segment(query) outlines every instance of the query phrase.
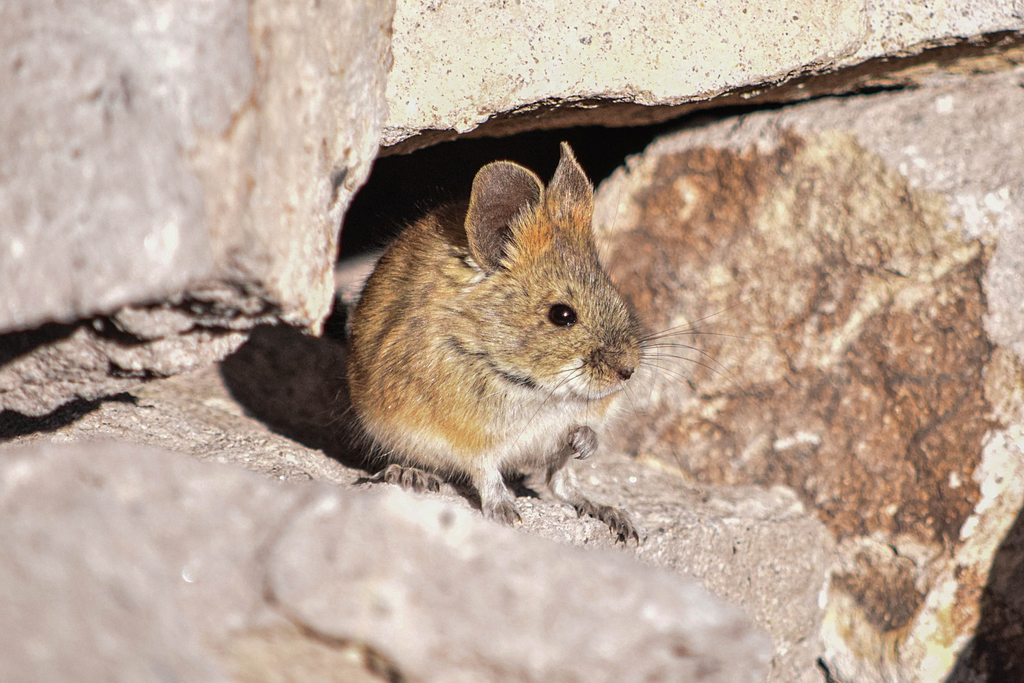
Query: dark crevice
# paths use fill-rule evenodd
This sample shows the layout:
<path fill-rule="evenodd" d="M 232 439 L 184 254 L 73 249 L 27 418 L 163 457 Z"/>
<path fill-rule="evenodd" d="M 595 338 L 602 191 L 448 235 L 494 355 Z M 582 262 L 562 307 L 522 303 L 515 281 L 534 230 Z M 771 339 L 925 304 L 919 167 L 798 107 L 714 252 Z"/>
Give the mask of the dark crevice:
<path fill-rule="evenodd" d="M 766 102 L 755 104 L 738 102 L 710 109 L 685 113 L 678 107 L 673 118 L 649 125 L 614 127 L 599 125 L 534 130 L 501 137 L 479 137 L 465 136 L 406 153 L 377 157 L 369 180 L 355 196 L 343 219 L 340 252 L 341 258 L 384 247 L 408 224 L 441 205 L 468 198 L 474 176 L 483 165 L 496 160 L 512 160 L 536 172 L 545 183 L 549 180 L 560 158 L 559 142 L 568 142 L 591 182 L 596 186 L 624 164 L 627 157 L 641 153 L 657 138 L 687 129 L 705 126 L 747 113 L 780 110 L 793 105 L 789 102 Z"/>
<path fill-rule="evenodd" d="M 955 666 L 945 683 L 971 683 L 978 681 L 1003 682 L 1024 681 L 1024 650 L 1021 646 L 1024 620 L 1024 511 L 1019 511 L 1013 524 L 994 555 L 987 582 L 980 600 L 980 615 L 973 639 L 962 651 Z"/>
<path fill-rule="evenodd" d="M 639 153 L 657 137 L 685 127 L 713 120 L 706 114 L 650 126 L 627 128 L 612 128 L 593 126 L 528 132 L 501 138 L 468 138 L 442 143 L 404 155 L 395 155 L 378 158 L 368 181 L 355 197 L 344 218 L 341 245 L 341 257 L 384 246 L 407 224 L 442 204 L 467 198 L 476 172 L 485 164 L 500 159 L 515 161 L 538 173 L 545 182 L 551 177 L 559 159 L 559 142 L 568 141 L 593 184 L 598 184 L 622 164 L 627 156 Z"/>
<path fill-rule="evenodd" d="M 473 176 L 482 165 L 499 158 L 521 163 L 548 180 L 559 159 L 558 142 L 569 141 L 586 173 L 596 186 L 632 155 L 642 152 L 656 137 L 747 113 L 780 110 L 811 99 L 858 97 L 916 87 L 913 70 L 928 65 L 940 69 L 975 71 L 998 68 L 977 59 L 995 55 L 1024 44 L 1023 33 L 1006 31 L 937 46 L 922 45 L 916 54 L 876 58 L 850 67 L 823 72 L 809 72 L 778 82 L 738 89 L 708 100 L 673 106 L 650 106 L 606 100 L 558 101 L 539 103 L 528 111 L 495 115 L 475 130 L 461 136 L 450 130 L 428 131 L 381 151 L 368 182 L 356 195 L 344 219 L 341 252 L 342 257 L 385 246 L 404 226 L 442 203 L 468 197 Z"/>
<path fill-rule="evenodd" d="M 16 359 L 29 353 L 39 347 L 57 342 L 70 336 L 81 325 L 77 324 L 48 323 L 34 329 L 9 333 L 0 335 L 0 368 Z"/>
<path fill-rule="evenodd" d="M 841 681 L 833 676 L 831 671 L 825 662 L 822 658 L 818 658 L 816 662 L 817 666 L 824 678 L 825 683 L 842 683 Z"/>
<path fill-rule="evenodd" d="M 156 379 L 162 379 L 171 375 L 156 372 L 150 368 L 138 369 L 134 369 L 124 368 L 115 363 L 109 362 L 107 374 L 111 377 L 129 380 L 135 380 L 141 383 L 150 381 Z"/>
<path fill-rule="evenodd" d="M 71 424 L 99 408 L 105 402 L 127 403 L 138 407 L 138 398 L 128 393 L 120 393 L 112 396 L 91 400 L 80 399 L 69 402 L 52 412 L 42 416 L 27 416 L 15 411 L 0 411 L 0 442 L 18 437 L 41 432 L 53 432 Z"/>

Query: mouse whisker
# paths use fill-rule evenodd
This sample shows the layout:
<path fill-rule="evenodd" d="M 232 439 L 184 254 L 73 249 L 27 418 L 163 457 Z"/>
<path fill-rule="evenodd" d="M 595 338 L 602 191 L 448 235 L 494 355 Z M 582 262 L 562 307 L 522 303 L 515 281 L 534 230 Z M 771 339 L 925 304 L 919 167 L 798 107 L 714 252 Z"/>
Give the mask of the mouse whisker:
<path fill-rule="evenodd" d="M 684 356 L 671 354 L 662 354 L 662 358 L 671 358 L 681 360 L 704 368 L 724 379 L 737 390 L 744 395 L 750 397 L 754 395 L 742 386 L 743 385 L 739 378 L 726 367 L 716 360 L 715 363 L 721 367 L 721 370 L 709 364 L 696 359 Z M 667 372 L 667 368 L 660 366 L 661 370 Z M 688 379 L 686 380 L 692 387 L 692 382 Z"/>
<path fill-rule="evenodd" d="M 641 341 L 641 346 L 646 347 L 655 346 L 649 342 L 661 342 L 664 340 L 671 340 L 675 338 L 704 336 L 705 337 L 717 337 L 736 340 L 753 343 L 766 344 L 772 341 L 768 339 L 707 330 L 687 330 L 689 331 L 657 333 L 646 338 Z"/>
<path fill-rule="evenodd" d="M 723 369 L 718 369 L 714 365 L 695 358 L 677 354 L 666 354 L 659 354 L 659 358 L 670 358 L 684 361 L 704 368 L 718 375 L 731 381 L 736 381 L 730 375 L 727 368 L 716 360 L 712 359 L 718 365 Z"/>
<path fill-rule="evenodd" d="M 654 333 L 655 336 L 667 332 L 671 332 L 682 329 L 696 329 L 697 324 L 722 315 L 732 310 L 750 303 L 754 298 L 748 298 L 710 314 L 692 321 Z M 709 324 L 721 324 L 728 321 L 728 319 L 715 321 Z M 646 339 L 651 337 L 643 337 Z"/>
<path fill-rule="evenodd" d="M 679 368 L 653 362 L 649 362 L 647 365 L 653 372 L 654 370 L 665 374 L 676 380 L 684 383 L 691 384 L 690 378 Z"/>
<path fill-rule="evenodd" d="M 652 347 L 657 349 L 668 348 L 675 350 L 680 349 L 684 349 L 691 350 L 701 355 L 711 363 L 720 368 L 721 373 L 729 373 L 728 368 L 712 354 L 702 349 L 689 345 L 678 343 L 673 344 L 665 344 Z M 693 360 L 688 357 L 676 354 L 669 354 L 658 352 L 665 357 L 677 358 L 685 360 Z"/>

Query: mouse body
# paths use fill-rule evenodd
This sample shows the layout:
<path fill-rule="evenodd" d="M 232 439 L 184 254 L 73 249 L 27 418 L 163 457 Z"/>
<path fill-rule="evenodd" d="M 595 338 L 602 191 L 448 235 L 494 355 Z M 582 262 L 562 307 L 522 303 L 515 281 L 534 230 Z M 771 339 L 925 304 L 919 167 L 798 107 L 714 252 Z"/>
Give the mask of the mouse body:
<path fill-rule="evenodd" d="M 516 472 L 541 470 L 554 497 L 606 522 L 622 541 L 639 535 L 625 511 L 591 502 L 578 489 L 568 458 L 587 458 L 596 451 L 599 431 L 616 413 L 628 383 L 641 360 L 641 324 L 610 281 L 599 260 L 592 232 L 593 188 L 567 144 L 562 144 L 559 166 L 547 188 L 533 172 L 508 160 L 489 163 L 476 174 L 469 202 L 442 207 L 406 228 L 384 253 L 366 284 L 352 317 L 348 369 L 352 405 L 377 454 L 391 463 L 381 475 L 414 488 L 437 485 L 437 477 L 466 479 L 477 489 L 484 514 L 508 524 L 520 518 L 514 497 L 504 478 Z"/>

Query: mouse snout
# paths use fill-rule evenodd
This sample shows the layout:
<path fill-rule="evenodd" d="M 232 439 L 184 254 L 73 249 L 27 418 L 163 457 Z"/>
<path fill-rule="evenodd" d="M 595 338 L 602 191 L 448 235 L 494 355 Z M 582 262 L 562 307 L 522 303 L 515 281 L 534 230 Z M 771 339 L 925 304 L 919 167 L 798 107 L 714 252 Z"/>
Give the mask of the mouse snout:
<path fill-rule="evenodd" d="M 603 366 L 608 371 L 619 379 L 623 381 L 630 379 L 635 370 L 635 365 L 629 354 L 624 352 L 605 348 L 601 348 L 596 350 L 592 357 L 592 361 L 595 366 Z"/>

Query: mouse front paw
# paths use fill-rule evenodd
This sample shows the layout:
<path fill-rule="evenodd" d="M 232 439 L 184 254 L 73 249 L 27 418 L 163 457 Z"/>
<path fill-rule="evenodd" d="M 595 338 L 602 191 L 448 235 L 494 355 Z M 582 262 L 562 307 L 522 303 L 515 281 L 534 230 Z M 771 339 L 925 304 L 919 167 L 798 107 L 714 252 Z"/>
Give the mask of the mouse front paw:
<path fill-rule="evenodd" d="M 597 451 L 598 445 L 598 440 L 596 432 L 589 426 L 583 425 L 572 429 L 566 436 L 566 444 L 574 455 L 575 459 L 584 460 L 590 457 Z"/>
<path fill-rule="evenodd" d="M 574 506 L 579 516 L 588 515 L 606 523 L 619 542 L 627 543 L 632 538 L 639 545 L 641 538 L 641 532 L 633 523 L 628 513 L 618 508 L 609 505 L 597 504 L 587 500 Z"/>
<path fill-rule="evenodd" d="M 427 490 L 436 492 L 440 490 L 442 482 L 441 478 L 434 474 L 417 468 L 404 466 L 397 464 L 391 464 L 368 480 L 372 482 L 385 482 L 398 485 L 405 489 L 411 489 L 417 492 Z"/>

